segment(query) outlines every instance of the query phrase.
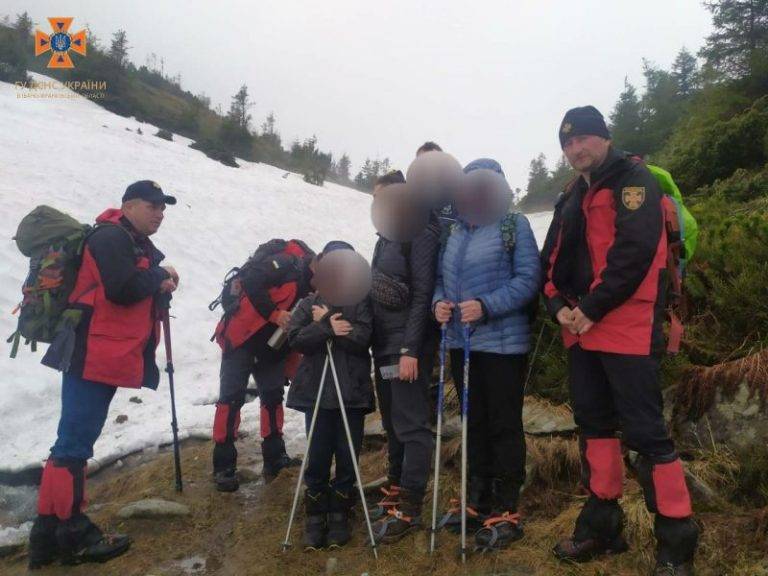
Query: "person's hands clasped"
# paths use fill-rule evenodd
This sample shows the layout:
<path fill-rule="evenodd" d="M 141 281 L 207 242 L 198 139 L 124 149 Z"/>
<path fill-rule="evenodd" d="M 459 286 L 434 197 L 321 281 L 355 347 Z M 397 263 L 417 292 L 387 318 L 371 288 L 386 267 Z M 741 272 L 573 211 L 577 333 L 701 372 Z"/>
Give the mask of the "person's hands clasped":
<path fill-rule="evenodd" d="M 335 335 L 338 336 L 345 336 L 349 335 L 352 331 L 352 327 L 351 323 L 346 320 L 342 319 L 342 313 L 338 312 L 330 316 L 330 324 Z"/>
<path fill-rule="evenodd" d="M 329 311 L 328 307 L 324 305 L 321 306 L 317 305 L 313 305 L 312 308 L 313 321 L 318 322 L 322 320 Z"/>

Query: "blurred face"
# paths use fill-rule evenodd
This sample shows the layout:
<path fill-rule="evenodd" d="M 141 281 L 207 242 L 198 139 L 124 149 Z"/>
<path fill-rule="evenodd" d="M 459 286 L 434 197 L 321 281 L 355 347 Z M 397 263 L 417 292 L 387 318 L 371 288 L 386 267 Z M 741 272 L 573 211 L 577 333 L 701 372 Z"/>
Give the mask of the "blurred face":
<path fill-rule="evenodd" d="M 150 236 L 157 232 L 164 218 L 165 203 L 153 203 L 143 200 L 136 199 L 126 202 L 122 208 L 123 213 L 138 232 L 146 236 Z"/>
<path fill-rule="evenodd" d="M 610 147 L 611 141 L 595 135 L 584 135 L 569 138 L 565 143 L 563 151 L 570 164 L 577 172 L 584 173 L 590 173 L 596 170 L 602 165 L 606 158 Z"/>

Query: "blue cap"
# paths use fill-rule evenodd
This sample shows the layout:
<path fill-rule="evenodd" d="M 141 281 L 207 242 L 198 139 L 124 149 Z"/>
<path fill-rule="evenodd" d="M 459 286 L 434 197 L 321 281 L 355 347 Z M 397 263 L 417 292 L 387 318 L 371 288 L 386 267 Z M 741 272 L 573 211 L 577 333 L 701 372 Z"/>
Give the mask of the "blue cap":
<path fill-rule="evenodd" d="M 326 255 L 331 252 L 338 250 L 350 250 L 355 251 L 352 245 L 344 241 L 335 240 L 327 243 L 322 251 L 322 255 Z"/>
<path fill-rule="evenodd" d="M 462 171 L 466 174 L 475 170 L 482 169 L 490 170 L 499 174 L 504 177 L 505 175 L 499 163 L 493 159 L 485 158 L 480 158 L 469 163 Z"/>

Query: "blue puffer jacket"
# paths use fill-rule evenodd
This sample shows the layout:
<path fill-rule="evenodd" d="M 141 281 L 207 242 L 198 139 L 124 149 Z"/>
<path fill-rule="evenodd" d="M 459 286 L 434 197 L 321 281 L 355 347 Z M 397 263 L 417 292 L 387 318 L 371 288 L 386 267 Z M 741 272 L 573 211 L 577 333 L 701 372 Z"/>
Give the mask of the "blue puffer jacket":
<path fill-rule="evenodd" d="M 528 220 L 521 214 L 516 214 L 514 250 L 510 253 L 504 246 L 499 223 L 475 228 L 459 221 L 448 239 L 440 259 L 433 305 L 441 299 L 456 303 L 474 299 L 480 299 L 488 315 L 473 325 L 470 340 L 470 350 L 503 354 L 523 354 L 529 352 L 531 331 L 526 307 L 538 295 L 541 279 L 541 269 L 537 244 Z M 456 310 L 448 330 L 448 347 L 463 348 L 463 333 L 459 314 Z"/>

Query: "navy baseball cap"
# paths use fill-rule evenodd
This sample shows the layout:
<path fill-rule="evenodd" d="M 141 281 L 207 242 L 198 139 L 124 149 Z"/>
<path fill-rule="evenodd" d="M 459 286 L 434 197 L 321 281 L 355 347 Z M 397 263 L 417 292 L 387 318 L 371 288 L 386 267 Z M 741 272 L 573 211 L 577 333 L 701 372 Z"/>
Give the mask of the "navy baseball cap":
<path fill-rule="evenodd" d="M 122 203 L 134 199 L 139 199 L 156 204 L 163 203 L 169 205 L 175 205 L 177 201 L 175 197 L 164 194 L 160 186 L 156 182 L 149 180 L 142 180 L 134 183 L 128 186 L 122 198 Z"/>

